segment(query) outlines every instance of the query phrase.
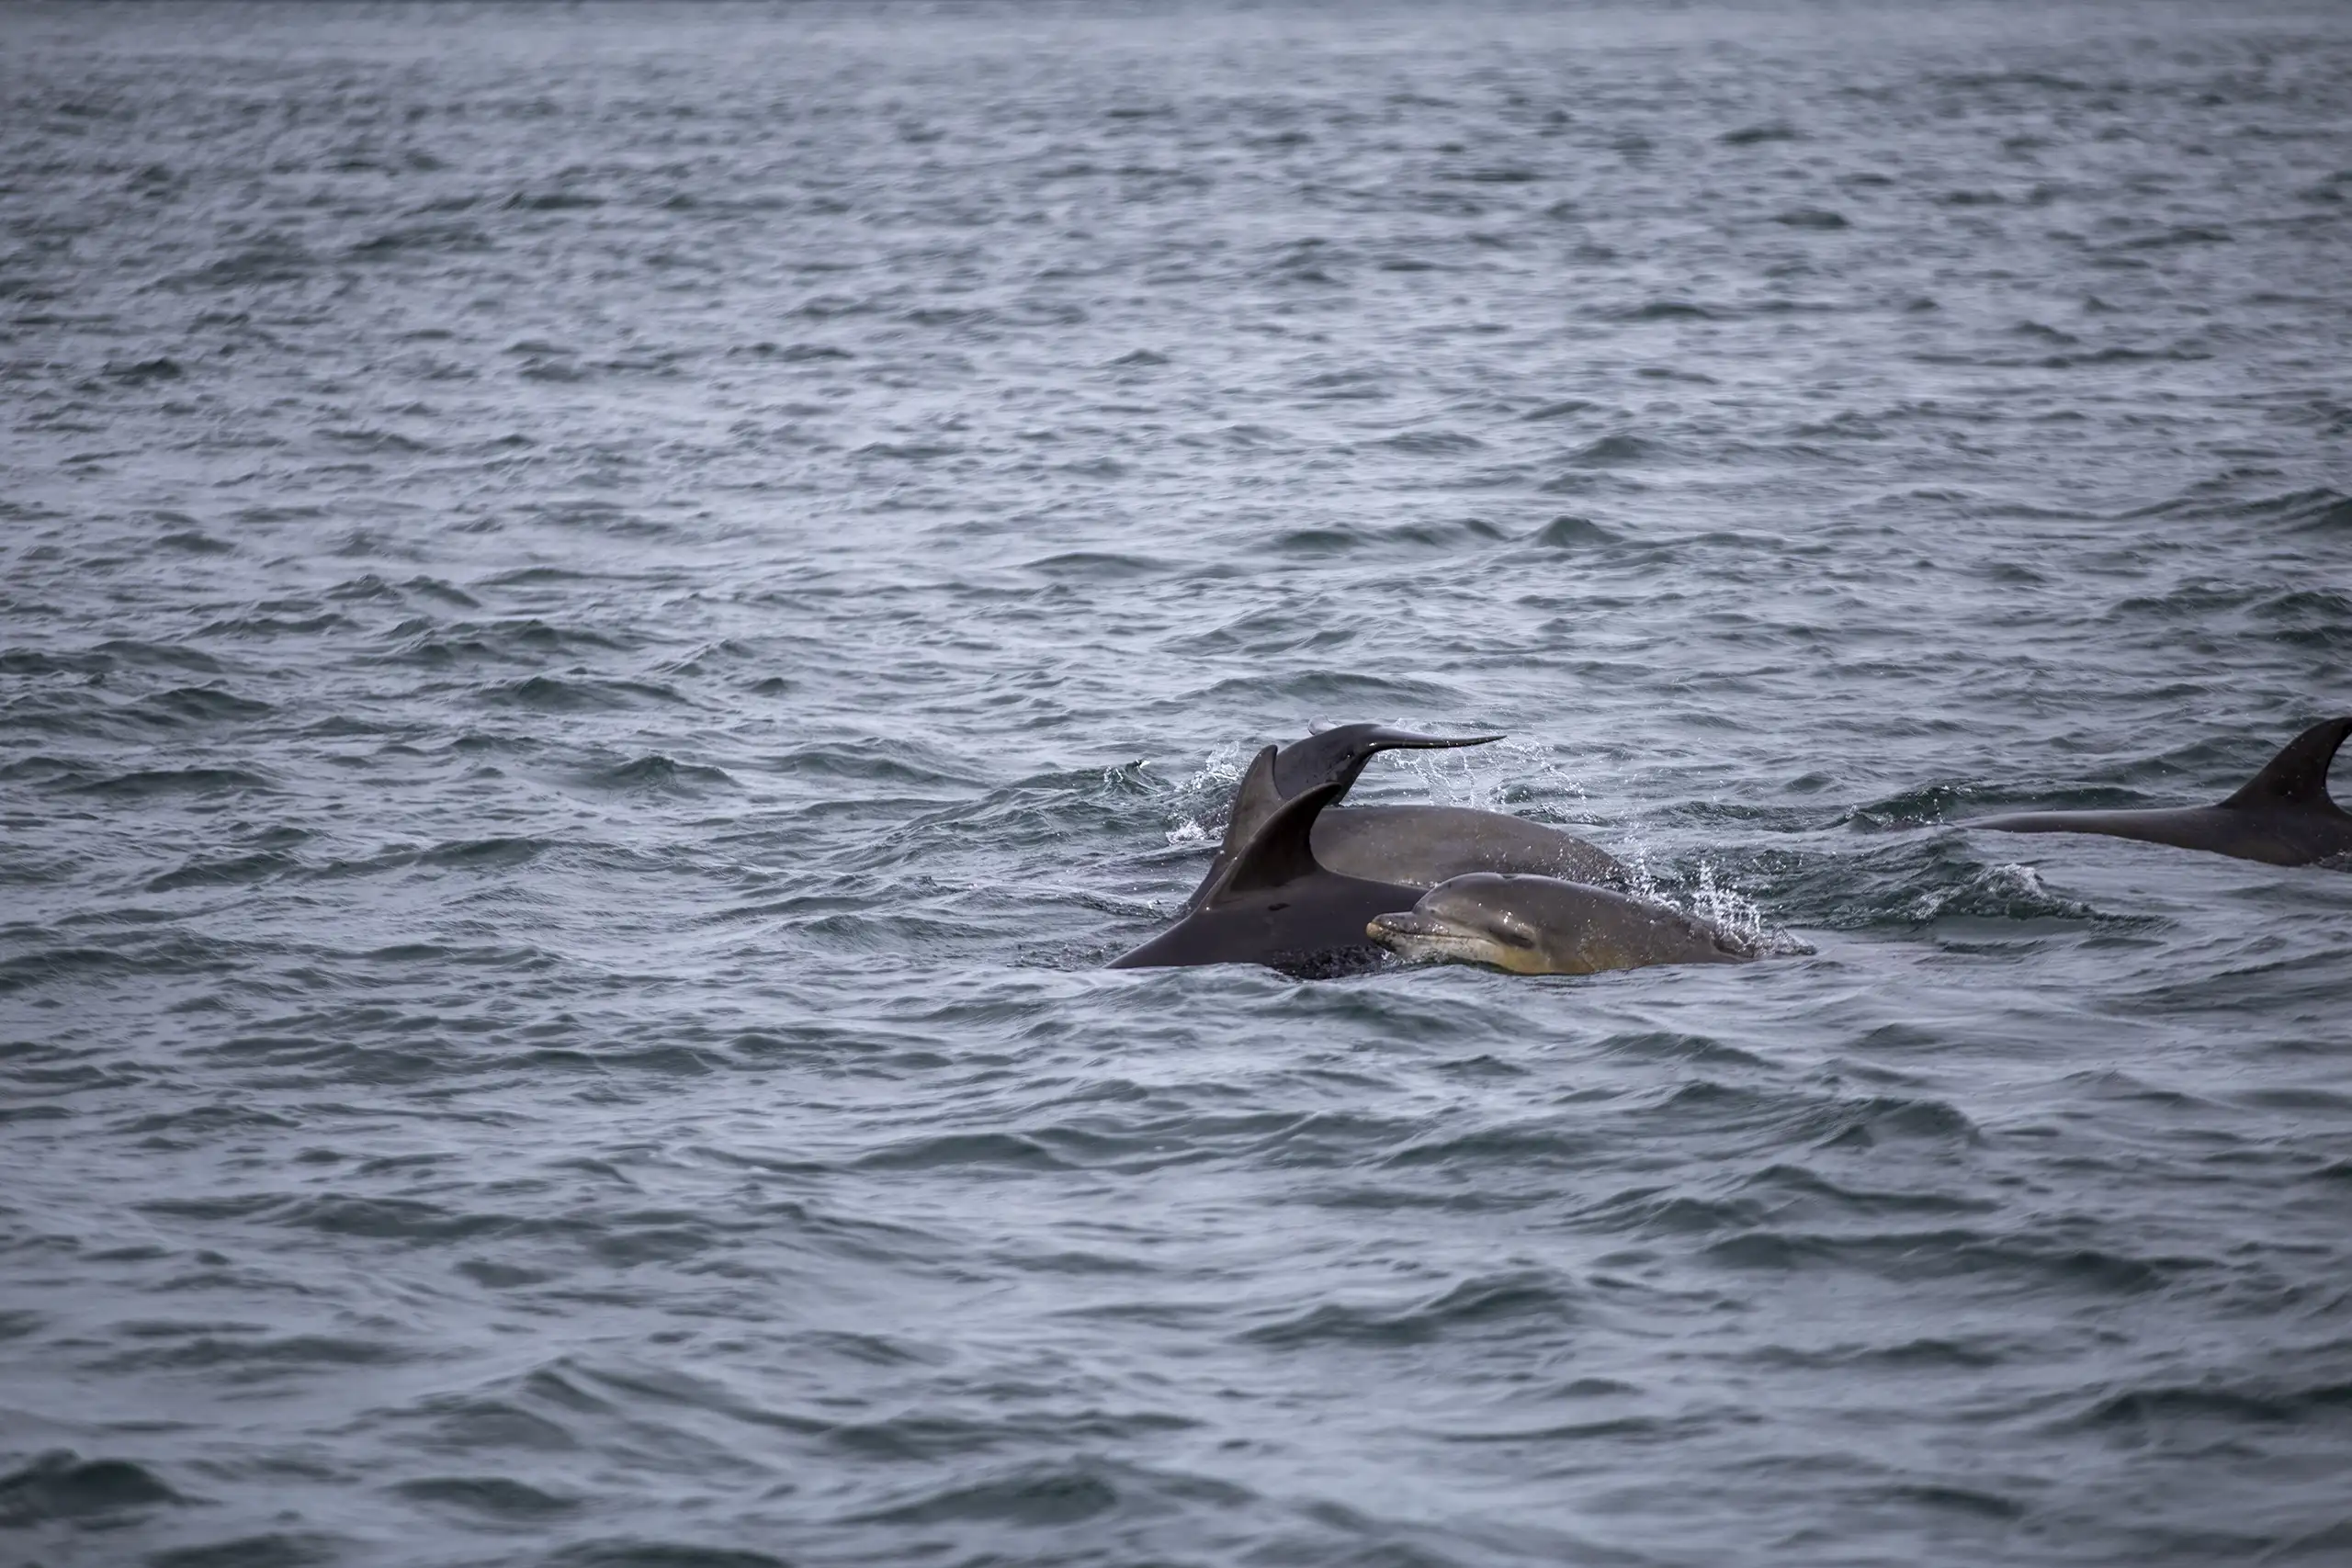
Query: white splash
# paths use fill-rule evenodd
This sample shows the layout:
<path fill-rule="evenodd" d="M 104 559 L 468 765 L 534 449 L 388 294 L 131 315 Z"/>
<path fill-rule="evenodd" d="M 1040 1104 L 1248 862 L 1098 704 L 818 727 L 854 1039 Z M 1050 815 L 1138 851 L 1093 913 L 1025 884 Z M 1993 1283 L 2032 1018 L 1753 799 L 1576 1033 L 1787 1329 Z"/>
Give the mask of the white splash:
<path fill-rule="evenodd" d="M 1164 835 L 1170 847 L 1190 848 L 1220 840 L 1227 813 L 1248 761 L 1256 753 L 1236 742 L 1221 747 L 1205 757 L 1198 769 L 1176 785 L 1176 803 L 1180 815 Z"/>
<path fill-rule="evenodd" d="M 1749 947 L 1762 947 L 1765 940 L 1765 923 L 1761 907 L 1735 887 L 1718 885 L 1712 865 L 1702 861 L 1697 873 L 1697 885 L 1690 897 L 1690 912 L 1716 925 Z"/>

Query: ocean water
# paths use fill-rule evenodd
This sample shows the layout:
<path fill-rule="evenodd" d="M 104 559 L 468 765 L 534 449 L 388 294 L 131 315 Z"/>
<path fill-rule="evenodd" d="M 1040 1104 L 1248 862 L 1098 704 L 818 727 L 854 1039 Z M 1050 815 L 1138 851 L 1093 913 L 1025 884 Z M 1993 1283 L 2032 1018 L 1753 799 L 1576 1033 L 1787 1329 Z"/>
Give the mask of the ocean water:
<path fill-rule="evenodd" d="M 2352 11 L 2339 6 L 1698 4 L 1663 6 L 10 6 L 0 28 L 0 1563 L 761 1568 L 770 1564 L 1723 1565 L 2352 1563 L 2352 879 L 2101 840 L 1971 834 L 1975 812 L 2216 799 L 2307 722 L 2352 708 Z M 1487 804 L 1568 827 L 1641 863 L 1660 894 L 1803 949 L 1752 966 L 1532 980 L 1456 967 L 1301 983 L 1254 968 L 1105 973 L 1189 893 L 1254 748 L 1354 718 L 1511 735 L 1485 751 L 1374 764 L 1363 798 Z"/>

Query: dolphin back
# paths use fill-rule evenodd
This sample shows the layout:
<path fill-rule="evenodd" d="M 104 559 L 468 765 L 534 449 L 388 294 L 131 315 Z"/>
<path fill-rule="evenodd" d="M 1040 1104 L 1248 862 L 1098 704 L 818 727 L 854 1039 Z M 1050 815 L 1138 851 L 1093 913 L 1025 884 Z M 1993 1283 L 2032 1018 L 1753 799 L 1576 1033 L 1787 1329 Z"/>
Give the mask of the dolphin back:
<path fill-rule="evenodd" d="M 2352 717 L 2337 717 L 2313 725 L 2290 742 L 2245 784 L 2220 804 L 2188 808 L 2024 813 L 1973 820 L 1964 825 L 2000 831 L 2083 833 L 2149 841 L 2280 865 L 2305 865 L 2352 855 L 2352 818 L 2334 802 L 2327 790 L 2327 775 L 2334 758 L 2352 729 Z"/>

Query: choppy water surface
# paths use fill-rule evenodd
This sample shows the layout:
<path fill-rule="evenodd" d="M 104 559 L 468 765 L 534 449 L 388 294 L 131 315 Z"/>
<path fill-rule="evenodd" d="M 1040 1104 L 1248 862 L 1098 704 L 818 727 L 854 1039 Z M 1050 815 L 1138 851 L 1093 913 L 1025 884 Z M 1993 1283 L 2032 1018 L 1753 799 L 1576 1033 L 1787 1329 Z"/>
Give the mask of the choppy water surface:
<path fill-rule="evenodd" d="M 0 17 L 0 371 L 6 391 L 0 689 L 0 1557 L 45 1564 L 1855 1564 L 2352 1562 L 2352 880 L 2105 840 L 1969 836 L 1952 822 L 2000 804 L 2182 804 L 2226 794 L 2304 722 L 2352 705 L 2352 12 L 1929 6 L 1512 11 L 14 7 Z M 1505 804 L 1640 858 L 1667 896 L 1757 919 L 1813 951 L 1755 966 L 1537 982 L 1455 968 L 1300 984 L 1259 970 L 1102 973 L 1189 892 L 1248 749 L 1353 718 L 1511 731 L 1508 748 L 1373 769 L 1366 796 Z"/>

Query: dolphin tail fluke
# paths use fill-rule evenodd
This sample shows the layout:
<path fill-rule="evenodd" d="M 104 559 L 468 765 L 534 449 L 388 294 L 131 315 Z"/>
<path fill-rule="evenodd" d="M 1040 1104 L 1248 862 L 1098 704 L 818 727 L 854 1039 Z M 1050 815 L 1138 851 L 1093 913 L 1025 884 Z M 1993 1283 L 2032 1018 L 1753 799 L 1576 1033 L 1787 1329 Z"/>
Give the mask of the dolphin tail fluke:
<path fill-rule="evenodd" d="M 2352 717 L 2337 717 L 2315 724 L 2289 742 L 2251 781 L 2220 805 L 2233 808 L 2301 808 L 2333 812 L 2337 809 L 2327 790 L 2327 777 L 2333 760 L 2348 735 L 2352 735 Z"/>
<path fill-rule="evenodd" d="M 1372 758 L 1382 750 L 1398 749 L 1449 749 L 1487 744 L 1504 739 L 1498 734 L 1453 738 L 1423 735 L 1374 724 L 1356 723 L 1320 731 L 1281 750 L 1275 761 L 1275 777 L 1284 799 L 1323 784 L 1335 783 L 1344 795 Z"/>

